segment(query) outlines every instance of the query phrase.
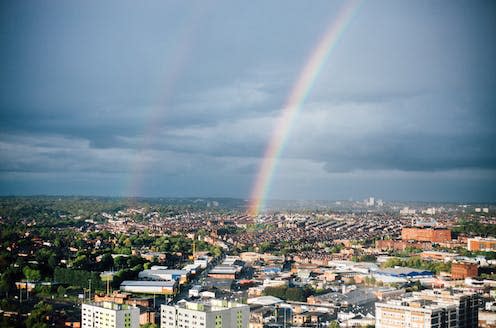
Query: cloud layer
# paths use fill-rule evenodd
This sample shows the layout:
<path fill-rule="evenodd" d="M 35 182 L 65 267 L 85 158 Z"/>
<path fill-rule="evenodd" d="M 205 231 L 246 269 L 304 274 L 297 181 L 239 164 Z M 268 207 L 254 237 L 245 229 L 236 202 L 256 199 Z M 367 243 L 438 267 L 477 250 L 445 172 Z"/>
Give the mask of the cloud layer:
<path fill-rule="evenodd" d="M 228 1 L 158 2 L 108 2 L 88 1 L 83 4 L 49 1 L 42 3 L 2 3 L 0 10 L 0 136 L 0 194 L 35 194 L 40 193 L 161 196 L 221 196 L 248 197 L 272 129 L 301 68 L 343 2 L 318 1 L 309 3 L 265 2 L 237 4 Z M 275 171 L 269 198 L 357 198 L 372 195 L 389 199 L 496 200 L 496 107 L 496 48 L 492 39 L 496 30 L 496 9 L 493 2 L 433 2 L 381 1 L 362 5 L 324 66 L 310 94 L 295 119 Z"/>

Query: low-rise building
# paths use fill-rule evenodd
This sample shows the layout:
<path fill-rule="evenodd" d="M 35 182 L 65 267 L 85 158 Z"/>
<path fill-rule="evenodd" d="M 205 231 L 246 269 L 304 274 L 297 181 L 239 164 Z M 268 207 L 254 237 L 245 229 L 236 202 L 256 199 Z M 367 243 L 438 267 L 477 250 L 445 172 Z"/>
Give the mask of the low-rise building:
<path fill-rule="evenodd" d="M 496 251 L 496 238 L 488 238 L 477 237 L 473 238 L 468 238 L 467 241 L 467 247 L 469 251 Z"/>
<path fill-rule="evenodd" d="M 178 285 L 176 281 L 158 281 L 136 280 L 128 280 L 122 282 L 120 286 L 121 291 L 133 293 L 152 294 L 173 295 L 177 293 Z"/>
<path fill-rule="evenodd" d="M 209 277 L 217 279 L 236 279 L 238 276 L 240 270 L 238 268 L 231 266 L 227 266 L 219 265 L 212 269 L 208 274 Z"/>
<path fill-rule="evenodd" d="M 433 277 L 434 273 L 431 271 L 405 267 L 397 267 L 393 268 L 387 268 L 379 270 L 374 272 L 374 276 L 388 276 L 397 278 L 414 279 Z"/>
<path fill-rule="evenodd" d="M 436 251 L 425 251 L 419 254 L 422 259 L 440 261 L 445 262 L 449 262 L 455 260 L 459 255 L 460 254 L 444 252 Z"/>
<path fill-rule="evenodd" d="M 482 328 L 496 328 L 496 312 L 494 311 L 482 311 L 482 309 L 479 313 L 478 322 L 478 326 Z"/>
<path fill-rule="evenodd" d="M 152 302 L 152 298 L 139 298 L 131 297 L 131 294 L 127 293 L 121 293 L 118 291 L 114 291 L 110 294 L 94 294 L 94 301 L 98 303 L 103 302 L 110 302 L 118 304 L 128 304 L 140 306 L 147 307 L 151 306 Z"/>
<path fill-rule="evenodd" d="M 139 279 L 152 280 L 162 280 L 169 281 L 171 280 L 178 281 L 180 285 L 186 283 L 188 280 L 188 270 L 167 270 L 169 269 L 163 270 L 162 269 L 156 270 L 149 269 L 141 271 L 138 275 Z"/>
<path fill-rule="evenodd" d="M 453 262 L 451 265 L 451 273 L 452 279 L 464 279 L 468 277 L 476 277 L 478 274 L 478 267 L 477 263 L 463 262 Z"/>
<path fill-rule="evenodd" d="M 443 228 L 428 228 L 412 227 L 407 228 L 403 228 L 401 232 L 401 236 L 402 240 L 428 241 L 436 243 L 443 242 L 447 242 L 451 240 L 451 230 Z"/>

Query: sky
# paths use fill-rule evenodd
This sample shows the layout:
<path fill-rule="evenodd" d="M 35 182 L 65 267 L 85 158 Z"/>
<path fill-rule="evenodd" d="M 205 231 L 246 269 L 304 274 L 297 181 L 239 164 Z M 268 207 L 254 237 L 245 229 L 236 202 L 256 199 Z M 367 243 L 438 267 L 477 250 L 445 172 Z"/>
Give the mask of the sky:
<path fill-rule="evenodd" d="M 326 30 L 346 3 L 342 1 L 230 1 L 0 1 L 0 195 L 75 195 L 181 197 L 250 197 L 265 151 L 282 110 L 300 74 Z M 268 199 L 362 199 L 369 196 L 390 200 L 459 201 L 496 201 L 496 1 L 392 1 L 362 1 L 331 51 L 294 120 L 267 188 Z"/>

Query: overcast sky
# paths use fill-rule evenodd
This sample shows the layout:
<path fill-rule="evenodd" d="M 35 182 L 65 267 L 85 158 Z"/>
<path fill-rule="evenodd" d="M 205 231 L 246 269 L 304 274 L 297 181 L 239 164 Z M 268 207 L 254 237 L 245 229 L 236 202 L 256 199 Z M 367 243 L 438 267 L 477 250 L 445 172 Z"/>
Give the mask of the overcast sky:
<path fill-rule="evenodd" d="M 249 197 L 262 156 L 280 112 L 303 66 L 344 2 L 326 1 L 57 1 L 0 1 L 0 194 L 46 194 L 140 196 L 210 196 Z M 275 199 L 357 199 L 372 196 L 389 200 L 496 201 L 496 1 L 363 1 L 330 55 L 300 111 L 275 171 L 268 197 Z"/>

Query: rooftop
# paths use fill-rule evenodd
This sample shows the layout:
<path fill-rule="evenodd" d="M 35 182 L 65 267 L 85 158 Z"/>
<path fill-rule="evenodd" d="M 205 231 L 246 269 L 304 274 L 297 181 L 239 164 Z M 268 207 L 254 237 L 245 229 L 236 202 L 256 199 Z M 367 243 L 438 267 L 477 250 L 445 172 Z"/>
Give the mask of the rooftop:
<path fill-rule="evenodd" d="M 175 286 L 176 282 L 174 281 L 160 281 L 140 280 L 126 280 L 121 283 L 121 286 L 143 286 L 164 287 L 171 287 Z"/>
<path fill-rule="evenodd" d="M 177 308 L 186 309 L 204 312 L 211 312 L 223 310 L 231 308 L 240 307 L 248 307 L 247 305 L 241 304 L 234 302 L 230 302 L 225 300 L 211 299 L 209 300 L 203 300 L 195 302 L 180 301 L 176 304 L 170 306 Z M 163 308 L 167 305 L 162 305 Z"/>

